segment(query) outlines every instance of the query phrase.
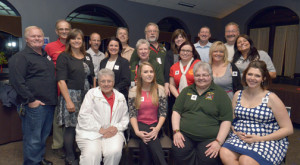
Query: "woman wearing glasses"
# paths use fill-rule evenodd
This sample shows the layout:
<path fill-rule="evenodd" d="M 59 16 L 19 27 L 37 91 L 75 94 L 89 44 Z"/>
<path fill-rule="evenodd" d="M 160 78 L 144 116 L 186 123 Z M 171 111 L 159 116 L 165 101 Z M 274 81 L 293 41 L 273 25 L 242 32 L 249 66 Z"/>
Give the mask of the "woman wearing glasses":
<path fill-rule="evenodd" d="M 191 42 L 187 41 L 180 45 L 179 50 L 178 48 L 179 56 L 180 60 L 171 67 L 169 77 L 170 75 L 170 90 L 173 95 L 177 98 L 182 89 L 194 83 L 193 68 L 194 64 L 200 61 L 193 44 Z"/>

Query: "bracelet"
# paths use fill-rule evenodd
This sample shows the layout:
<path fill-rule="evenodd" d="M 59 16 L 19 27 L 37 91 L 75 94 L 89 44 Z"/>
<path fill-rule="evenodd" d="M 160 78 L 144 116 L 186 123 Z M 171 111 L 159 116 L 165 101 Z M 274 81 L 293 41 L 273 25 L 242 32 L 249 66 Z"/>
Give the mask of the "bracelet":
<path fill-rule="evenodd" d="M 222 146 L 222 143 L 217 139 L 215 139 L 216 142 L 221 146 Z"/>
<path fill-rule="evenodd" d="M 179 129 L 175 129 L 174 131 L 173 129 L 173 134 L 177 134 L 175 133 L 179 132 L 181 131 Z"/>

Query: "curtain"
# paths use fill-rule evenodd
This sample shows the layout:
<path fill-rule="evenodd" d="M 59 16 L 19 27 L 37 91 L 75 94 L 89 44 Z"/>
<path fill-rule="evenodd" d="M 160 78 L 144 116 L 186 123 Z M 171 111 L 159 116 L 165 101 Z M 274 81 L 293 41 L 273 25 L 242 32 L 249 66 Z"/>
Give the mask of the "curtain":
<path fill-rule="evenodd" d="M 269 51 L 269 36 L 270 28 L 268 27 L 264 27 L 266 28 L 262 28 L 250 29 L 250 37 L 253 41 L 254 42 L 254 46 L 259 50 L 263 50 L 267 52 Z"/>
<path fill-rule="evenodd" d="M 287 27 L 286 42 L 285 47 L 286 45 L 285 52 L 285 59 L 284 76 L 292 77 L 293 79 L 295 68 L 297 51 L 298 35 L 298 26 L 300 25 L 290 25 L 288 26 Z"/>
<path fill-rule="evenodd" d="M 276 69 L 276 71 L 277 75 L 281 75 L 283 67 L 283 63 L 285 47 L 286 38 L 287 30 L 286 26 L 277 26 L 275 30 L 274 44 L 273 53 L 273 63 Z"/>

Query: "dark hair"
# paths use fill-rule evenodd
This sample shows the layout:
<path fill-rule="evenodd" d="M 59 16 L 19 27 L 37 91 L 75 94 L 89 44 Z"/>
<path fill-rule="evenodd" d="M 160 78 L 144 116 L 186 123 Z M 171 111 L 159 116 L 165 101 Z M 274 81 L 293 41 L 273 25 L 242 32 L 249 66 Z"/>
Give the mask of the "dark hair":
<path fill-rule="evenodd" d="M 266 63 L 263 61 L 252 61 L 244 71 L 243 74 L 242 79 L 242 83 L 244 86 L 248 86 L 247 82 L 246 81 L 246 76 L 250 68 L 255 68 L 259 69 L 262 75 L 263 82 L 260 85 L 262 89 L 267 89 L 271 81 L 271 77 L 270 77 L 268 69 L 267 71 L 267 67 Z"/>
<path fill-rule="evenodd" d="M 175 39 L 180 35 L 187 40 L 188 40 L 188 39 L 187 35 L 183 29 L 177 29 L 172 33 L 171 42 L 171 49 L 174 54 L 178 54 L 179 53 L 177 45 L 175 43 Z"/>
<path fill-rule="evenodd" d="M 112 37 L 108 39 L 106 47 L 107 48 L 106 52 L 107 52 L 109 58 L 111 56 L 108 50 L 109 43 L 112 41 L 114 41 L 118 42 L 119 46 L 118 56 L 121 56 L 122 50 L 122 48 L 123 50 L 122 45 L 119 39 L 115 37 Z"/>
<path fill-rule="evenodd" d="M 84 55 L 86 55 L 85 44 L 84 40 L 84 36 L 83 32 L 79 29 L 72 29 L 68 34 L 66 41 L 66 47 L 65 52 L 66 52 L 72 55 L 72 51 L 70 43 L 71 38 L 72 39 L 74 39 L 78 36 L 76 35 L 80 35 L 82 38 L 82 46 L 80 48 L 80 52 Z"/>
<path fill-rule="evenodd" d="M 196 50 L 194 46 L 191 42 L 187 40 L 188 41 L 183 42 L 178 49 L 178 52 L 180 52 L 183 46 L 188 45 L 192 47 L 193 58 L 196 59 L 200 59 L 200 57 Z M 180 55 L 179 58 L 180 60 Z"/>
<path fill-rule="evenodd" d="M 235 63 L 236 63 L 241 56 L 242 54 L 237 48 L 237 40 L 241 37 L 245 38 L 249 43 L 250 45 L 250 49 L 248 53 L 247 54 L 247 58 L 244 60 L 249 60 L 250 62 L 255 60 L 259 60 L 260 57 L 257 50 L 254 46 L 254 44 L 252 40 L 249 36 L 245 34 L 242 34 L 238 36 L 234 45 L 234 49 L 235 51 L 232 62 Z"/>

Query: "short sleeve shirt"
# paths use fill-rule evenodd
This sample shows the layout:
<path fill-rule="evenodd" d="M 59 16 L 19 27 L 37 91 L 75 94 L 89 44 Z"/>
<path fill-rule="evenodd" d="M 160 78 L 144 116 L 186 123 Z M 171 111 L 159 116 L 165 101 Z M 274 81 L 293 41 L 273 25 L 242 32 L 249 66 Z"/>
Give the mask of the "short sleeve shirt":
<path fill-rule="evenodd" d="M 200 141 L 212 139 L 216 138 L 219 131 L 221 121 L 232 121 L 233 119 L 231 100 L 223 89 L 217 85 L 212 82 L 209 88 L 200 96 L 196 89 L 196 85 L 194 84 L 183 89 L 179 96 L 177 98 L 173 107 L 173 111 L 175 111 L 179 113 L 181 117 L 180 122 L 180 131 L 184 132 L 187 136 L 196 141 Z"/>

